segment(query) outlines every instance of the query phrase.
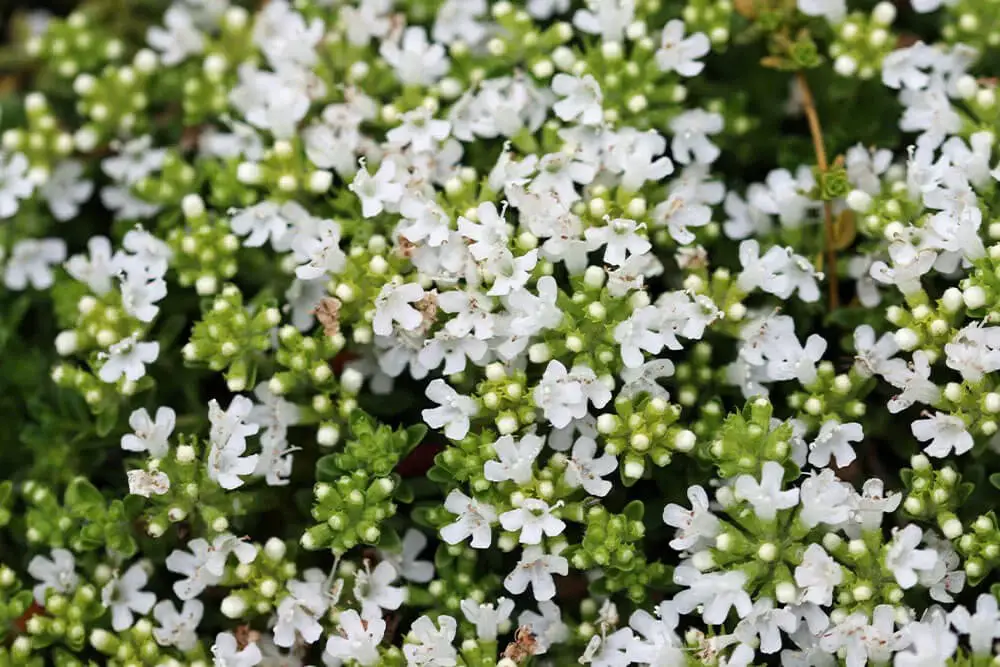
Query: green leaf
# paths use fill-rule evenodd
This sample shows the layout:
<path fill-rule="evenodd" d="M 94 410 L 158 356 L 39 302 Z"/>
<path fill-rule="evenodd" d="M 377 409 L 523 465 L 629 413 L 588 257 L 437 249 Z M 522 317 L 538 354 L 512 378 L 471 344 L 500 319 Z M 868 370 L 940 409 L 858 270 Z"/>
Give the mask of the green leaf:
<path fill-rule="evenodd" d="M 72 516 L 79 518 L 95 519 L 105 514 L 106 508 L 105 501 L 99 490 L 85 478 L 79 477 L 71 482 L 65 493 L 64 503 Z"/>
<path fill-rule="evenodd" d="M 642 502 L 643 501 L 635 500 L 626 505 L 622 513 L 631 521 L 642 521 L 644 514 L 644 506 Z"/>
<path fill-rule="evenodd" d="M 398 533 L 395 529 L 385 527 L 382 528 L 378 544 L 379 549 L 392 552 L 398 552 L 402 550 L 402 541 Z"/>
<path fill-rule="evenodd" d="M 1000 473 L 992 473 L 988 478 L 991 485 L 996 488 L 1000 489 Z"/>
<path fill-rule="evenodd" d="M 328 454 L 320 458 L 316 464 L 316 480 L 322 482 L 328 482 L 332 483 L 342 476 L 342 472 L 336 464 L 336 455 L 332 454 Z"/>

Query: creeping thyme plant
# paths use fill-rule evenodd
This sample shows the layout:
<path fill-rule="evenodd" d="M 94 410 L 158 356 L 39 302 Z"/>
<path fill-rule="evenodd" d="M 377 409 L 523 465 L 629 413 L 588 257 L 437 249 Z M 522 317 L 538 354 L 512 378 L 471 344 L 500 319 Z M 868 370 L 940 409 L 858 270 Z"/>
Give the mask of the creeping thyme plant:
<path fill-rule="evenodd" d="M 0 477 L 0 666 L 330 665 L 398 667 L 864 665 L 987 667 L 1000 651 L 1000 274 L 1000 57 L 1000 5 L 990 0 L 501 0 L 87 0 L 67 17 L 17 13 L 0 56 Z"/>

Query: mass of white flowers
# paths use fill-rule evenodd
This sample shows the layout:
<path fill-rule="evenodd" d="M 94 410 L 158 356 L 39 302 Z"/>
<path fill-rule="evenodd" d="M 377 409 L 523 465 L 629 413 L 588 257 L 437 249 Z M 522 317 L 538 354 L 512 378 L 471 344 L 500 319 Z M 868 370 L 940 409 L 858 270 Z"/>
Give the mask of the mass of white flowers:
<path fill-rule="evenodd" d="M 109 666 L 664 667 L 997 666 L 1000 653 L 1000 293 L 1000 4 L 983 0 L 329 0 L 88 0 L 67 17 L 18 14 L 3 49 L 21 63 L 0 97 L 0 471 L 0 666 Z"/>

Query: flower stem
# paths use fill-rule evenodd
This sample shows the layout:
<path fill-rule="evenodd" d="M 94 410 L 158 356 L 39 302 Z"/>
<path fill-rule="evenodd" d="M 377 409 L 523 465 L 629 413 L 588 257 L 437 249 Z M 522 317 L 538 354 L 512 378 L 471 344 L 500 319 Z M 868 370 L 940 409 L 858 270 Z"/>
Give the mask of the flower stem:
<path fill-rule="evenodd" d="M 821 176 L 827 173 L 829 167 L 827 159 L 821 125 L 811 90 L 804 72 L 800 70 L 796 72 L 796 78 L 802 97 L 803 108 L 808 122 L 818 166 Z M 839 292 L 836 259 L 835 237 L 832 204 L 828 199 L 823 201 L 826 260 L 826 273 L 828 277 L 829 303 L 831 309 L 837 308 L 839 304 Z"/>

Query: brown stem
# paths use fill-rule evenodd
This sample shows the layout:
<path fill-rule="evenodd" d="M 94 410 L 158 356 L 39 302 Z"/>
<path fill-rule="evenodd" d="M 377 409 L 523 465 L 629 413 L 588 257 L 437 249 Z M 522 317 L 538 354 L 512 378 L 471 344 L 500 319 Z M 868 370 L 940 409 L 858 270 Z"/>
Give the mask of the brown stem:
<path fill-rule="evenodd" d="M 807 118 L 819 171 L 823 176 L 828 170 L 829 166 L 825 149 L 822 131 L 813 96 L 804 72 L 800 70 L 795 74 L 802 97 L 803 108 Z M 828 199 L 823 202 L 824 214 L 825 247 L 829 294 L 829 303 L 831 310 L 836 309 L 839 304 L 839 292 L 836 259 L 835 238 L 832 205 Z"/>

